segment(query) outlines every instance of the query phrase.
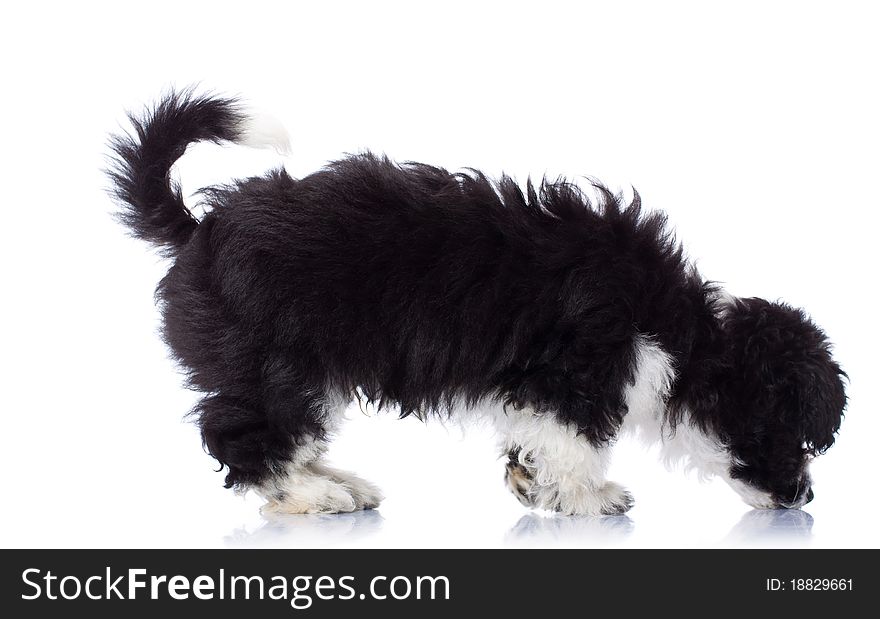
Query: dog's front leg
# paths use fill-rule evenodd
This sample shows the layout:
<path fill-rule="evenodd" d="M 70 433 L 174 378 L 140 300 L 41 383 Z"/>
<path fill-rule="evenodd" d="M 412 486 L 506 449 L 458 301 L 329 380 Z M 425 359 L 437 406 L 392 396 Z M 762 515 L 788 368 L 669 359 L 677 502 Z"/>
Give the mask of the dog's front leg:
<path fill-rule="evenodd" d="M 510 490 L 524 505 L 572 515 L 609 515 L 625 513 L 633 506 L 632 495 L 619 484 L 604 479 L 610 454 L 610 445 L 594 446 L 571 426 L 560 424 L 551 414 L 538 414 L 524 410 L 511 412 L 499 419 L 503 450 L 508 456 L 505 479 Z"/>

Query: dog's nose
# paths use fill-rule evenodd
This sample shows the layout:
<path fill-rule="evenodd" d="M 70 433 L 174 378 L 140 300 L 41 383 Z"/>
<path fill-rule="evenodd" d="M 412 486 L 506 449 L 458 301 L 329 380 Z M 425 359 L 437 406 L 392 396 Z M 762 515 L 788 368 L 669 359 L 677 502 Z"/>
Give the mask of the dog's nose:
<path fill-rule="evenodd" d="M 809 503 L 813 500 L 814 496 L 814 493 L 811 487 L 807 492 L 805 504 Z"/>

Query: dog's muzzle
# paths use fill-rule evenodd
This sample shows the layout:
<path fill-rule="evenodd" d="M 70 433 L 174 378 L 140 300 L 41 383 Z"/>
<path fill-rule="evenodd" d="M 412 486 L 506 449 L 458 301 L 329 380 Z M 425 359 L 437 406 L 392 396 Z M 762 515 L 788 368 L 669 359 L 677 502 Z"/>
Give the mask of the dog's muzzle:
<path fill-rule="evenodd" d="M 783 502 L 779 502 L 778 508 L 783 509 L 798 509 L 811 502 L 815 496 L 811 486 L 807 488 L 806 492 L 801 494 L 795 498 L 795 500 L 789 503 Z"/>

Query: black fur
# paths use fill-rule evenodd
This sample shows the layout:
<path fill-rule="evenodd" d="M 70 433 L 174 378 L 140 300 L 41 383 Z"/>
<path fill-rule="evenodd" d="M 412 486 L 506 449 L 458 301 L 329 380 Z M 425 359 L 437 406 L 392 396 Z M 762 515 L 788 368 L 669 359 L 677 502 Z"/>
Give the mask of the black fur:
<path fill-rule="evenodd" d="M 198 141 L 233 141 L 239 136 L 238 127 L 243 118 L 235 100 L 206 96 L 195 96 L 190 90 L 179 95 L 171 94 L 160 101 L 142 120 L 131 114 L 129 118 L 135 130 L 135 136 L 113 137 L 111 145 L 117 156 L 115 164 L 109 173 L 114 183 L 116 195 L 124 207 L 118 217 L 139 238 L 165 248 L 167 254 L 172 255 L 186 243 L 199 223 L 185 207 L 179 187 L 171 181 L 169 174 L 173 163 L 182 156 L 190 143 Z"/>
<path fill-rule="evenodd" d="M 143 121 L 135 120 L 136 137 L 116 140 L 119 163 L 113 177 L 126 208 L 121 217 L 137 236 L 164 247 L 176 260 L 159 287 L 167 342 L 189 374 L 190 385 L 206 394 L 196 411 L 206 447 L 228 471 L 226 486 L 257 484 L 281 468 L 301 440 L 322 435 L 321 404 L 327 390 L 359 391 L 372 401 L 399 406 L 401 415 L 446 412 L 455 398 L 471 404 L 495 396 L 511 407 L 531 407 L 575 425 L 595 445 L 613 439 L 626 412 L 622 394 L 634 373 L 633 343 L 638 333 L 651 335 L 674 359 L 677 376 L 669 413 L 672 425 L 693 410 L 693 421 L 718 433 L 744 462 L 736 474 L 781 496 L 789 492 L 807 452 L 825 450 L 833 440 L 845 401 L 838 367 L 830 358 L 824 334 L 796 310 L 759 300 L 741 300 L 724 313 L 714 286 L 701 280 L 665 227 L 663 214 L 643 214 L 638 193 L 630 204 L 597 184 L 593 203 L 582 190 L 563 180 L 522 188 L 507 176 L 494 183 L 477 170 L 457 174 L 419 163 L 397 164 L 369 153 L 348 157 L 300 180 L 282 170 L 205 192 L 210 211 L 198 225 L 169 180 L 169 168 L 194 139 L 235 139 L 240 116 L 233 101 L 184 95 L 167 96 Z"/>
<path fill-rule="evenodd" d="M 706 363 L 700 379 L 681 395 L 681 399 L 697 422 L 721 437 L 742 464 L 732 469 L 733 476 L 771 493 L 779 504 L 795 504 L 800 495 L 811 491 L 806 469 L 809 459 L 825 451 L 833 444 L 847 400 L 841 378 L 846 376 L 831 356 L 830 346 L 824 333 L 799 310 L 786 305 L 754 298 L 736 300 L 722 315 L 718 346 L 711 363 Z"/>

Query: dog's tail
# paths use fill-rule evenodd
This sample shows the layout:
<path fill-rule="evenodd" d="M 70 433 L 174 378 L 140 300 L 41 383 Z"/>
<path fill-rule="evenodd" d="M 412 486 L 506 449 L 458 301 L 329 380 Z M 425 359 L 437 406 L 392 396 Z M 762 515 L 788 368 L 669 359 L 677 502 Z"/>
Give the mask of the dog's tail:
<path fill-rule="evenodd" d="M 178 93 L 172 92 L 165 96 L 141 117 L 128 115 L 134 128 L 134 134 L 111 137 L 111 147 L 115 155 L 109 173 L 113 183 L 113 191 L 124 207 L 117 217 L 139 238 L 161 247 L 169 254 L 174 254 L 187 242 L 198 225 L 198 221 L 185 206 L 180 187 L 170 177 L 171 167 L 184 153 L 189 144 L 200 141 L 227 141 L 254 147 L 273 147 L 285 153 L 289 147 L 287 135 L 280 123 L 269 117 L 257 117 L 246 114 L 238 100 L 207 95 L 196 96 L 191 89 Z"/>

